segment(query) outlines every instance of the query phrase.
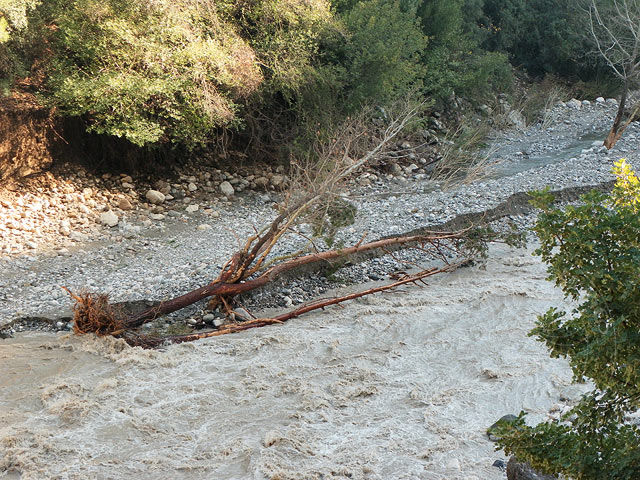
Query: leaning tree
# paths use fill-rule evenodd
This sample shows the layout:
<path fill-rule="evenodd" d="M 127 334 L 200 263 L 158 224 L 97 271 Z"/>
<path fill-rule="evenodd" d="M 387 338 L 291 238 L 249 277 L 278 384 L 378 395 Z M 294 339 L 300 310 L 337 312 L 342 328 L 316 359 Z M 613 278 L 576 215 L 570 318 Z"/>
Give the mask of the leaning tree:
<path fill-rule="evenodd" d="M 630 90 L 638 85 L 640 81 L 640 2 L 636 0 L 590 0 L 589 9 L 589 30 L 598 52 L 613 72 L 623 82 L 623 87 L 617 113 L 611 129 L 605 141 L 605 146 L 610 150 L 620 138 L 626 128 L 638 112 L 637 106 L 625 121 L 625 109 Z"/>

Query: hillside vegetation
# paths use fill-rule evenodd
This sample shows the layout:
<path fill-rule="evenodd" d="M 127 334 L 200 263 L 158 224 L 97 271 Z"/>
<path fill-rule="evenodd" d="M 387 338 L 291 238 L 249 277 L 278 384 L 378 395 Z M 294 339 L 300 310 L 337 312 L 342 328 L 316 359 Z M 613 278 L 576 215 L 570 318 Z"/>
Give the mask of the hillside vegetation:
<path fill-rule="evenodd" d="M 394 99 L 412 96 L 445 105 L 453 93 L 478 103 L 490 93 L 510 91 L 514 69 L 538 78 L 550 74 L 575 81 L 599 78 L 607 70 L 586 53 L 586 35 L 574 3 L 563 0 L 281 0 L 142 0 L 138 2 L 119 0 L 0 0 L 0 87 L 6 96 L 21 90 L 32 93 L 62 116 L 80 118 L 89 132 L 124 139 L 133 146 L 152 148 L 174 146 L 190 149 L 234 137 L 277 158 L 366 105 L 383 106 Z"/>

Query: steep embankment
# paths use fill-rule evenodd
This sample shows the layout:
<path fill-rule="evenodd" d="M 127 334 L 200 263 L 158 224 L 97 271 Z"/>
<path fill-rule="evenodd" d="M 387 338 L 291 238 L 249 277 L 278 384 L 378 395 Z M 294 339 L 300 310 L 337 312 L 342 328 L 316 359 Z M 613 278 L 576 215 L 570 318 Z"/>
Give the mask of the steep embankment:
<path fill-rule="evenodd" d="M 42 171 L 50 167 L 53 161 L 53 150 L 60 141 L 56 136 L 54 121 L 48 108 L 44 108 L 28 96 L 21 98 L 0 98 L 0 184 L 12 177 L 19 177 Z"/>

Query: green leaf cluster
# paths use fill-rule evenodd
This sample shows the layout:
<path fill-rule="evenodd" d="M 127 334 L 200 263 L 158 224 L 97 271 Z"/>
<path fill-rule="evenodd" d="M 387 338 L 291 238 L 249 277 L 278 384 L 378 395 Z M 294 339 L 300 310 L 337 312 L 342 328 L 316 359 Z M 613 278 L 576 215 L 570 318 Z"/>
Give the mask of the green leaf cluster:
<path fill-rule="evenodd" d="M 640 191 L 638 180 L 625 162 L 621 161 L 613 168 L 619 179 L 610 195 L 594 192 L 583 197 L 583 204 L 562 209 L 552 207 L 552 197 L 547 191 L 536 194 L 533 204 L 542 209 L 535 230 L 541 244 L 537 252 L 547 264 L 550 277 L 577 306 L 570 314 L 553 309 L 540 316 L 531 334 L 548 347 L 551 356 L 567 358 L 577 381 L 589 380 L 594 386 L 593 391 L 588 394 L 560 420 L 531 427 L 525 424 L 525 416 L 521 415 L 516 426 L 506 429 L 500 443 L 507 451 L 549 472 L 562 473 L 577 479 L 640 479 L 640 427 L 629 418 L 640 409 L 640 267 L 640 216 L 638 210 Z"/>
<path fill-rule="evenodd" d="M 28 17 L 29 11 L 33 9 L 40 4 L 41 0 L 0 0 L 0 44 L 8 41 L 12 32 L 19 32 L 26 29 L 28 22 Z"/>
<path fill-rule="evenodd" d="M 482 44 L 487 50 L 506 52 L 514 66 L 521 67 L 533 75 L 541 77 L 547 74 L 553 74 L 568 78 L 592 78 L 598 71 L 598 66 L 590 52 L 586 22 L 586 14 L 581 9 L 585 2 L 580 0 L 486 0 L 483 8 L 484 16 L 482 24 L 486 33 Z"/>
<path fill-rule="evenodd" d="M 213 3 L 182 0 L 172 1 L 166 0 L 131 2 L 120 0 L 76 0 L 71 2 L 55 1 L 47 5 L 48 21 L 55 26 L 51 39 L 55 53 L 50 62 L 47 88 L 50 100 L 66 115 L 87 117 L 91 131 L 125 138 L 138 145 L 175 141 L 192 144 L 205 141 L 211 129 L 218 126 L 234 126 L 237 100 L 252 93 L 261 82 L 261 74 L 251 48 L 219 14 Z"/>

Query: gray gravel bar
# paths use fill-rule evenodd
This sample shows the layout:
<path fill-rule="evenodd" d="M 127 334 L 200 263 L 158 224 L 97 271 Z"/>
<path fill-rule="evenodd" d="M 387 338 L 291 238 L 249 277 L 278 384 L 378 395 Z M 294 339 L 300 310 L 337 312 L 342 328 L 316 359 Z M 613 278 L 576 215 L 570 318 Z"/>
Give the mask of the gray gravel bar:
<path fill-rule="evenodd" d="M 63 248 L 32 245 L 21 254 L 0 255 L 0 326 L 18 317 L 60 315 L 70 308 L 69 296 L 59 287 L 65 286 L 74 291 L 88 290 L 108 293 L 115 302 L 139 300 L 160 301 L 201 286 L 216 276 L 223 263 L 237 248 L 242 239 L 275 216 L 274 202 L 278 195 L 247 191 L 235 195 L 234 201 L 215 203 L 216 216 L 202 206 L 197 210 L 190 209 L 187 214 L 167 215 L 161 221 L 136 227 L 135 222 L 122 220 L 114 227 L 100 226 L 99 235 Z M 639 170 L 640 125 L 633 122 L 613 150 L 607 151 L 592 139 L 610 125 L 617 106 L 613 102 L 581 104 L 581 108 L 560 104 L 551 111 L 547 128 L 536 125 L 499 134 L 493 141 L 493 157 L 501 161 L 493 177 L 443 190 L 436 182 L 409 175 L 403 178 L 383 178 L 366 187 L 353 184 L 348 197 L 358 208 L 356 222 L 337 234 L 337 240 L 348 244 L 357 242 L 366 233 L 369 240 L 442 223 L 464 213 L 481 212 L 498 204 L 514 193 L 531 191 L 549 186 L 555 189 L 603 183 L 612 179 L 611 168 L 615 160 L 624 157 Z M 281 292 L 282 305 L 295 303 L 305 297 L 294 287 Z M 291 251 L 303 243 L 303 237 L 292 235 L 281 244 L 279 252 Z M 363 265 L 364 278 L 378 279 L 377 267 Z M 543 162 L 546 154 L 550 163 L 526 169 L 527 161 L 533 157 Z M 312 295 L 324 290 L 318 283 L 306 295 Z M 386 260 L 376 259 L 379 268 L 391 265 Z"/>

